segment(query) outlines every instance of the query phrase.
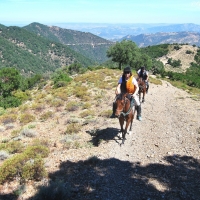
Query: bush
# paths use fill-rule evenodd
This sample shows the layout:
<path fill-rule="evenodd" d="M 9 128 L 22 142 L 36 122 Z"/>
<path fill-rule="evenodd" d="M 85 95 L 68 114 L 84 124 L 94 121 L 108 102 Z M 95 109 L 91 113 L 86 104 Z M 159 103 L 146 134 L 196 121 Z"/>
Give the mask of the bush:
<path fill-rule="evenodd" d="M 54 88 L 62 87 L 66 85 L 66 83 L 70 82 L 72 79 L 73 78 L 71 78 L 66 74 L 61 71 L 62 70 L 57 70 L 59 71 L 56 71 L 52 78 L 54 82 Z"/>
<path fill-rule="evenodd" d="M 73 124 L 69 124 L 66 129 L 65 134 L 71 134 L 76 133 L 80 131 L 81 127 L 79 123 L 71 123 Z"/>
<path fill-rule="evenodd" d="M 192 54 L 192 51 L 188 50 L 187 49 L 186 54 Z"/>
<path fill-rule="evenodd" d="M 6 108 L 15 107 L 19 107 L 17 106 L 21 105 L 21 100 L 13 96 L 9 96 L 2 98 L 4 97 L 0 96 L 0 107 L 2 107 L 6 109 Z"/>
<path fill-rule="evenodd" d="M 95 112 L 94 114 L 94 111 L 90 110 L 85 110 L 87 111 L 84 111 L 81 113 L 80 114 L 81 117 L 84 118 L 90 116 L 94 116 Z"/>
<path fill-rule="evenodd" d="M 0 117 L 0 118 L 1 123 L 5 124 L 3 125 L 15 122 L 17 119 L 17 115 L 15 114 L 5 114 L 1 116 Z"/>
<path fill-rule="evenodd" d="M 0 150 L 4 150 L 8 152 L 9 153 L 21 153 L 24 148 L 22 143 L 18 141 L 11 141 L 11 142 L 0 144 Z"/>
<path fill-rule="evenodd" d="M 44 113 L 40 116 L 40 120 L 46 120 L 51 117 L 53 116 L 53 112 L 51 111 L 46 111 L 48 112 Z"/>
<path fill-rule="evenodd" d="M 42 146 L 29 146 L 24 152 L 14 156 L 6 160 L 2 165 L 0 169 L 0 184 L 1 184 L 7 181 L 11 181 L 16 177 L 18 176 L 21 180 L 31 179 L 35 180 L 39 180 L 43 178 L 46 174 L 44 166 L 44 161 L 43 163 L 42 158 L 47 157 L 49 152 L 49 151 L 46 147 Z"/>
<path fill-rule="evenodd" d="M 68 103 L 67 104 L 65 109 L 68 111 L 74 111 L 78 110 L 79 107 L 79 103 L 76 101 L 72 101 Z"/>
<path fill-rule="evenodd" d="M 26 124 L 35 120 L 35 116 L 34 116 L 30 114 L 26 113 L 21 115 L 19 121 L 20 119 L 20 123 Z"/>
<path fill-rule="evenodd" d="M 31 97 L 28 91 L 22 92 L 24 91 L 18 90 L 12 93 L 14 97 L 15 97 L 21 101 L 21 102 L 31 99 L 30 97 Z"/>
<path fill-rule="evenodd" d="M 35 130 L 27 128 L 24 129 L 19 133 L 27 137 L 35 137 L 37 134 Z"/>

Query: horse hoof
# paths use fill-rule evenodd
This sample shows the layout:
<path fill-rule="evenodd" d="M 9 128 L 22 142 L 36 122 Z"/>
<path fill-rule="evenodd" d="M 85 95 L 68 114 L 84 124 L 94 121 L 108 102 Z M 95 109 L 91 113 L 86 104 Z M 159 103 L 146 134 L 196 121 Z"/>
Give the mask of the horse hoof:
<path fill-rule="evenodd" d="M 128 134 L 131 135 L 132 135 L 132 131 L 129 131 Z"/>
<path fill-rule="evenodd" d="M 122 138 L 122 133 L 120 133 L 119 132 L 118 137 Z"/>

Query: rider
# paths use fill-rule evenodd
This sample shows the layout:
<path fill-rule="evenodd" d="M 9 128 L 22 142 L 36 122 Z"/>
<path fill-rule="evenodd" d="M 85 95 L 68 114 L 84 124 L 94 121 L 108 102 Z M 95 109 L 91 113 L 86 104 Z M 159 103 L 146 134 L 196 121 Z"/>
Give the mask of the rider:
<path fill-rule="evenodd" d="M 148 73 L 145 68 L 143 65 L 137 72 L 138 76 L 137 80 L 139 78 L 141 78 L 145 81 L 146 85 L 146 93 L 148 93 L 149 85 L 148 81 L 149 77 Z"/>
<path fill-rule="evenodd" d="M 136 80 L 132 74 L 131 70 L 132 69 L 128 66 L 124 68 L 123 74 L 120 78 L 118 82 L 118 84 L 115 92 L 116 94 L 117 95 L 121 93 L 122 92 L 128 92 L 134 99 L 136 103 L 137 114 L 137 118 L 140 122 L 142 120 L 141 115 L 141 105 L 138 96 L 137 96 L 139 88 L 138 84 Z M 115 117 L 114 112 L 115 114 L 115 107 L 113 103 L 113 115 L 112 113 L 111 118 L 113 118 Z"/>

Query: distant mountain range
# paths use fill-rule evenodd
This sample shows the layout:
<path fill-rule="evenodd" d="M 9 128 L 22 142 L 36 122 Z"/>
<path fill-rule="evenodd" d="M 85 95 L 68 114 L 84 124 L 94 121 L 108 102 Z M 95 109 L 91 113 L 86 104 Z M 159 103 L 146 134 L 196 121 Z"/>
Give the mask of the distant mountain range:
<path fill-rule="evenodd" d="M 163 23 L 157 24 L 142 24 L 138 23 L 126 24 L 109 24 L 103 23 L 105 24 L 95 23 L 91 24 L 85 23 L 58 23 L 57 26 L 70 29 L 92 33 L 98 36 L 109 40 L 116 41 L 128 35 L 136 36 L 137 35 L 143 34 L 147 34 L 151 33 L 152 34 L 160 32 L 167 32 L 165 33 L 174 32 L 200 32 L 200 25 L 195 24 L 191 23 L 177 24 L 167 24 Z"/>
<path fill-rule="evenodd" d="M 200 46 L 200 32 L 169 32 L 171 33 L 163 32 L 158 32 L 160 33 L 150 34 L 141 34 L 136 36 L 130 35 L 127 36 L 122 38 L 120 41 L 125 39 L 126 40 L 130 40 L 134 42 L 139 46 L 137 47 L 143 47 L 156 45 L 163 44 L 171 44 L 175 43 L 184 44 L 188 44 L 193 45 Z"/>

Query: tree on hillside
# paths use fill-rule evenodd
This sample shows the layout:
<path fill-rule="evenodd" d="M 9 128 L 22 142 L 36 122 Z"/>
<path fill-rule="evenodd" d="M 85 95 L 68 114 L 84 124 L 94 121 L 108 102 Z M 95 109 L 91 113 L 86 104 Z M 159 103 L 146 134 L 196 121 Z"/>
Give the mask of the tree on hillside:
<path fill-rule="evenodd" d="M 107 53 L 107 57 L 112 58 L 112 61 L 120 63 L 119 64 L 119 68 L 121 71 L 123 63 L 124 64 L 129 64 L 130 66 L 132 62 L 137 58 L 139 53 L 139 49 L 135 43 L 131 41 L 127 40 L 124 40 L 120 42 L 116 42 L 116 44 L 108 49 L 106 53 Z"/>
<path fill-rule="evenodd" d="M 2 95 L 4 97 L 10 96 L 12 91 L 17 90 L 19 88 L 21 76 L 19 72 L 20 71 L 18 71 L 14 68 L 2 68 L 0 71 L 0 95 Z"/>

